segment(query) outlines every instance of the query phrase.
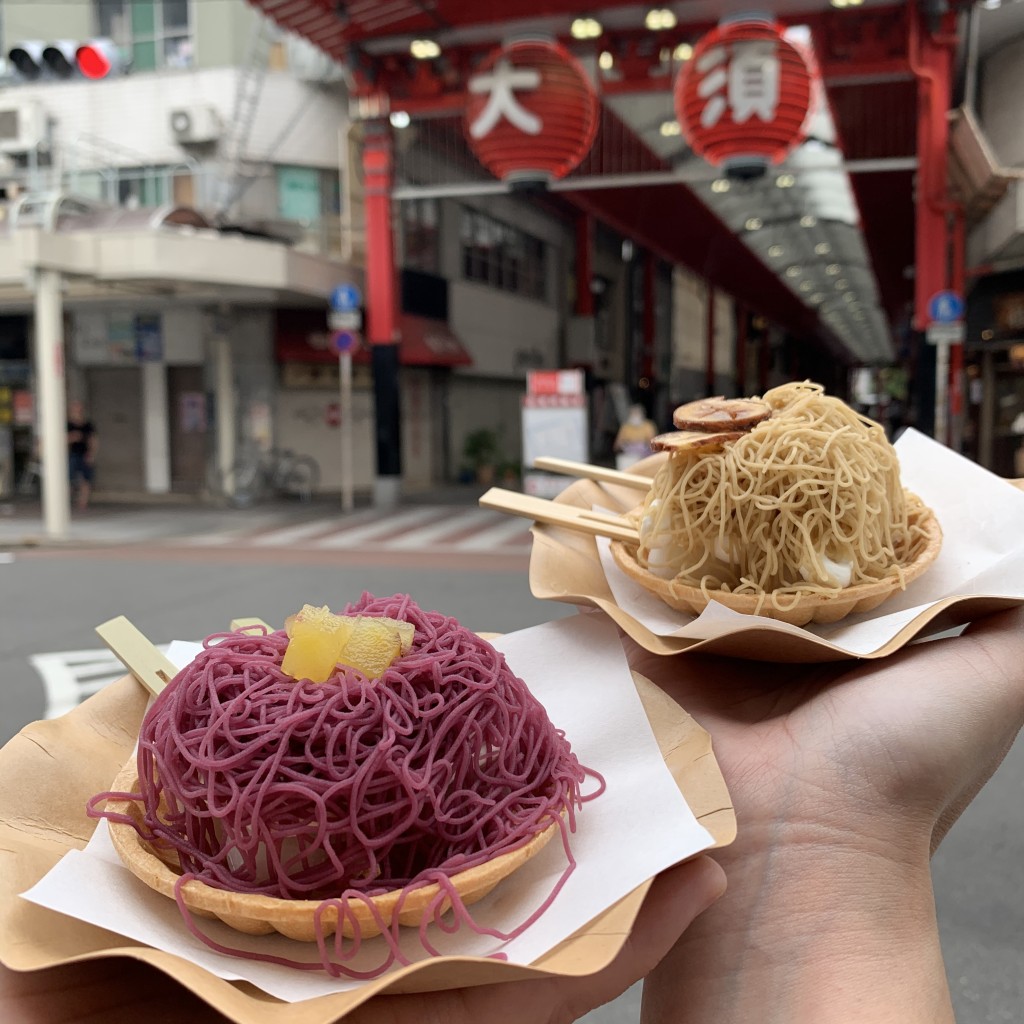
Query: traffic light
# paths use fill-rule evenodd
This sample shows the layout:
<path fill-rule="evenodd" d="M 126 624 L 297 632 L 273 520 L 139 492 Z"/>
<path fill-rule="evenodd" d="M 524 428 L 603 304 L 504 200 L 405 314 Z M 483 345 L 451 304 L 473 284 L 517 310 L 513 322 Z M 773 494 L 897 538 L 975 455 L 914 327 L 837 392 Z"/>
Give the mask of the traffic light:
<path fill-rule="evenodd" d="M 50 42 L 36 41 L 24 41 L 12 47 L 8 55 L 10 63 L 20 77 L 28 81 L 35 81 L 45 78 L 66 80 L 79 76 L 95 80 L 106 78 L 123 70 L 124 66 L 119 50 L 112 40 L 107 38 L 99 38 L 83 42 L 64 40 Z"/>

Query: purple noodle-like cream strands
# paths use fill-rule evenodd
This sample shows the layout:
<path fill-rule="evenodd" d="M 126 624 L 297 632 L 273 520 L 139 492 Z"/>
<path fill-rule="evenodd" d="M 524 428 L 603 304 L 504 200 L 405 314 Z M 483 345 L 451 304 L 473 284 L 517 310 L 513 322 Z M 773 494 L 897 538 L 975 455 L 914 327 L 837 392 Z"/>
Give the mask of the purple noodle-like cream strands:
<path fill-rule="evenodd" d="M 451 933 L 461 926 L 507 941 L 532 924 L 552 902 L 575 866 L 569 843 L 578 807 L 604 790 L 603 778 L 580 765 L 566 738 L 493 646 L 440 613 L 422 610 L 406 595 L 377 599 L 367 594 L 344 613 L 407 620 L 416 626 L 412 648 L 374 681 L 340 664 L 325 684 L 293 679 L 280 670 L 288 638 L 284 632 L 216 634 L 206 640 L 203 652 L 166 687 L 142 721 L 138 746 L 139 794 L 101 793 L 90 802 L 89 813 L 134 825 L 147 842 L 176 853 L 181 872 L 175 895 L 189 928 L 212 949 L 261 960 L 359 978 L 376 976 L 392 964 L 409 962 L 399 947 L 398 910 L 386 921 L 370 900 L 376 894 L 401 889 L 400 904 L 415 890 L 437 884 L 440 890 L 424 914 L 418 935 L 425 951 L 438 955 L 427 934 L 431 923 Z M 321 902 L 316 911 L 318 963 L 228 949 L 201 933 L 182 899 L 181 887 L 193 878 L 232 892 Z M 556 822 L 561 830 L 567 867 L 544 903 L 507 935 L 477 925 L 450 880 L 452 876 L 522 846 Z M 365 940 L 344 937 L 342 925 L 357 902 L 371 907 L 387 948 L 383 963 L 364 974 L 347 965 Z M 142 823 L 95 808 L 110 797 L 142 801 Z M 339 914 L 333 937 L 319 923 L 328 909 Z M 585 795 L 581 788 L 588 776 L 598 780 L 596 791 Z M 454 914 L 441 920 L 449 903 Z"/>

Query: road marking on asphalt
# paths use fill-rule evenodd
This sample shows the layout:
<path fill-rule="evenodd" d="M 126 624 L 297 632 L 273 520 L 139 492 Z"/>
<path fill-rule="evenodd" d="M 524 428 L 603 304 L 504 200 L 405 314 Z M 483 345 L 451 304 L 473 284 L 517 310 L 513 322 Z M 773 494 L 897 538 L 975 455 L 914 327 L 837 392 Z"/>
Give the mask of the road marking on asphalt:
<path fill-rule="evenodd" d="M 251 531 L 247 529 L 235 530 L 224 531 L 177 538 L 170 538 L 168 544 L 179 545 L 205 547 L 227 546 L 242 540 L 247 543 L 247 536 Z"/>
<path fill-rule="evenodd" d="M 251 538 L 247 543 L 253 546 L 263 547 L 288 546 L 325 534 L 337 529 L 339 524 L 337 517 L 332 517 L 274 530 Z"/>
<path fill-rule="evenodd" d="M 426 506 L 379 518 L 366 526 L 341 531 L 318 542 L 315 547 L 332 549 L 341 548 L 345 549 L 357 547 L 367 542 L 373 542 L 375 546 L 381 541 L 417 524 L 433 521 L 440 515 L 444 515 L 451 511 L 435 506 Z"/>
<path fill-rule="evenodd" d="M 88 697 L 128 672 L 125 667 L 107 648 L 44 653 L 29 656 L 29 662 L 41 677 L 44 687 L 46 699 L 45 718 L 55 718 L 68 712 Z M 158 648 L 166 653 L 167 644 Z"/>
<path fill-rule="evenodd" d="M 507 552 L 530 542 L 529 525 L 525 520 L 509 517 L 492 510 L 460 506 L 425 505 L 396 510 L 369 509 L 276 527 L 236 529 L 167 540 L 169 545 L 236 548 L 327 550 L 390 550 L 406 552 L 481 553 L 500 546 Z"/>
<path fill-rule="evenodd" d="M 447 516 L 438 522 L 409 532 L 388 542 L 387 546 L 392 549 L 413 550 L 430 546 L 447 547 L 445 540 L 463 532 L 475 528 L 478 524 L 493 521 L 494 513 L 488 510 L 474 509 Z M 461 538 L 457 543 L 451 544 L 452 548 L 461 548 L 465 541 Z"/>
<path fill-rule="evenodd" d="M 460 549 L 471 551 L 484 551 L 508 544 L 512 541 L 521 539 L 528 540 L 532 537 L 529 532 L 529 523 L 521 518 L 507 517 L 493 526 L 461 541 L 459 545 Z"/>

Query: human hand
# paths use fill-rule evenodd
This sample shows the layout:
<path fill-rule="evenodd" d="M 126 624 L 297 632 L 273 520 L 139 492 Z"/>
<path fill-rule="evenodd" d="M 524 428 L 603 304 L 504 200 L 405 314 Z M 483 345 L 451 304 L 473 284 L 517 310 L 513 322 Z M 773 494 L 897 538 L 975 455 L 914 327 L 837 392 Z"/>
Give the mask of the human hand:
<path fill-rule="evenodd" d="M 676 947 L 645 989 L 645 1019 L 656 1021 L 802 1020 L 936 1022 L 952 1019 L 939 948 L 928 860 L 931 853 L 1002 760 L 1024 722 L 1024 613 L 1020 609 L 987 618 L 960 637 L 916 645 L 880 662 L 811 666 L 769 665 L 690 656 L 665 660 L 633 649 L 630 663 L 662 686 L 709 731 L 736 808 L 740 836 L 732 847 L 715 853 L 730 879 L 729 893 Z M 848 1017 L 851 981 L 860 999 Z"/>
<path fill-rule="evenodd" d="M 434 993 L 375 997 L 345 1017 L 345 1024 L 518 1024 L 565 1024 L 619 995 L 653 968 L 689 924 L 721 895 L 724 889 L 724 872 L 708 857 L 700 857 L 662 872 L 655 880 L 641 908 L 635 928 L 617 957 L 602 972 L 577 978 L 550 977 Z M 161 972 L 130 959 L 111 959 L 70 965 L 21 975 L 0 966 L 0 1019 L 6 1024 L 68 1024 L 72 1021 L 96 1020 L 106 1024 L 183 1024 L 228 1024 L 228 1020 Z"/>

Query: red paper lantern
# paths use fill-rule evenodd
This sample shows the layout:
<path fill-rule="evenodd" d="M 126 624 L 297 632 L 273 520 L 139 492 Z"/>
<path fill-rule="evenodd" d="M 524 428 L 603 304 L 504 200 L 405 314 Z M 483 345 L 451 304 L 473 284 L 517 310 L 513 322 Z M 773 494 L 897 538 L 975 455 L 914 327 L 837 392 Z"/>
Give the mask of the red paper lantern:
<path fill-rule="evenodd" d="M 802 139 L 812 97 L 812 76 L 807 61 L 799 49 L 783 37 L 781 26 L 765 20 L 745 19 L 725 22 L 700 40 L 676 80 L 674 92 L 675 111 L 683 134 L 694 152 L 712 164 L 731 170 L 747 168 L 754 172 L 783 159 Z"/>
<path fill-rule="evenodd" d="M 562 178 L 578 166 L 590 149 L 597 130 L 599 113 L 597 96 L 583 67 L 565 48 L 551 41 L 524 41 L 510 43 L 491 55 L 469 80 L 469 93 L 463 120 L 467 142 L 481 163 L 495 176 L 506 181 L 548 181 Z"/>

